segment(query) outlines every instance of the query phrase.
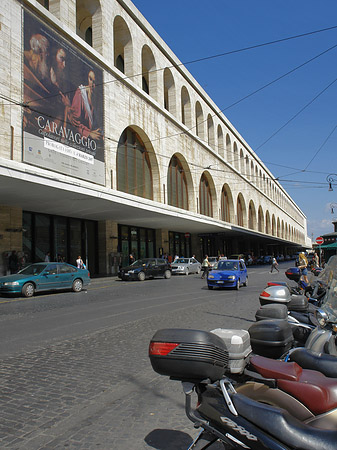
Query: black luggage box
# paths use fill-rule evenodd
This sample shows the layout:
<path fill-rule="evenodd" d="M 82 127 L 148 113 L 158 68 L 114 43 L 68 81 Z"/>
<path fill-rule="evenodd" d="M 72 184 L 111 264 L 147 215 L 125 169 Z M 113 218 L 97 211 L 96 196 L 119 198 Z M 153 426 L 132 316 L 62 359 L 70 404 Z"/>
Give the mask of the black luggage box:
<path fill-rule="evenodd" d="M 280 304 L 265 304 L 267 305 L 263 305 L 257 310 L 255 315 L 256 321 L 270 319 L 287 320 L 288 313 L 288 309 L 286 305 Z"/>
<path fill-rule="evenodd" d="M 229 354 L 222 339 L 213 333 L 199 330 L 183 329 L 163 329 L 157 331 L 151 340 L 149 348 L 149 356 L 153 369 L 158 373 L 182 381 L 199 382 L 205 379 L 210 379 L 212 382 L 220 379 L 228 368 Z"/>
<path fill-rule="evenodd" d="M 301 275 L 301 271 L 298 267 L 294 267 L 292 268 L 288 268 L 285 273 L 288 279 L 298 282 L 300 279 Z"/>
<path fill-rule="evenodd" d="M 309 308 L 309 305 L 307 297 L 303 295 L 299 295 L 293 294 L 290 301 L 287 305 L 289 311 L 308 312 Z"/>
<path fill-rule="evenodd" d="M 291 326 L 287 321 L 269 319 L 271 320 L 262 320 L 253 324 L 249 329 L 252 351 L 257 354 L 263 356 L 275 359 L 279 358 L 284 354 L 289 351 L 294 340 L 293 334 Z"/>

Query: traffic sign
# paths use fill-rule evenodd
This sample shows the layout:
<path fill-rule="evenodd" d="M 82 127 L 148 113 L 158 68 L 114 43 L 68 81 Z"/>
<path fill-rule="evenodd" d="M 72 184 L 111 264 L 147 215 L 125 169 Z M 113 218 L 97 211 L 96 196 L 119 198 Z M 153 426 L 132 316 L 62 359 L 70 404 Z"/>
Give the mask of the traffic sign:
<path fill-rule="evenodd" d="M 324 242 L 324 238 L 322 237 L 317 237 L 316 239 L 316 243 L 319 245 L 323 244 Z"/>

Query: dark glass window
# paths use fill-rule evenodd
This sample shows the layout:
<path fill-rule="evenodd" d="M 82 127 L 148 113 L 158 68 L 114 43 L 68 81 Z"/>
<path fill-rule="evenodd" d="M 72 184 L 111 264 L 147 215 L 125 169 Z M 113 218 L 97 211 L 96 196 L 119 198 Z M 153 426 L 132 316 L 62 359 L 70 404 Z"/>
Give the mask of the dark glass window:
<path fill-rule="evenodd" d="M 200 183 L 199 193 L 200 197 L 200 214 L 206 215 L 211 217 L 213 216 L 211 192 L 209 183 L 205 175 L 202 175 Z"/>
<path fill-rule="evenodd" d="M 92 45 L 92 27 L 88 27 L 85 33 L 85 42 L 88 43 L 91 47 Z"/>
<path fill-rule="evenodd" d="M 116 57 L 116 67 L 123 73 L 125 73 L 124 60 L 122 56 L 121 55 L 118 55 L 117 59 Z"/>
<path fill-rule="evenodd" d="M 168 197 L 168 204 L 174 206 L 187 210 L 188 210 L 188 197 L 187 184 L 186 180 L 185 173 L 181 164 L 177 157 L 173 157 L 170 164 L 168 174 L 168 181 L 167 185 Z"/>
<path fill-rule="evenodd" d="M 229 200 L 227 192 L 225 188 L 223 188 L 222 191 L 221 204 L 222 220 L 228 222 L 230 222 L 230 213 Z"/>
<path fill-rule="evenodd" d="M 117 189 L 124 192 L 153 200 L 153 190 L 151 166 L 148 153 L 143 143 L 137 134 L 132 129 L 127 129 L 122 135 L 119 144 L 117 154 Z"/>

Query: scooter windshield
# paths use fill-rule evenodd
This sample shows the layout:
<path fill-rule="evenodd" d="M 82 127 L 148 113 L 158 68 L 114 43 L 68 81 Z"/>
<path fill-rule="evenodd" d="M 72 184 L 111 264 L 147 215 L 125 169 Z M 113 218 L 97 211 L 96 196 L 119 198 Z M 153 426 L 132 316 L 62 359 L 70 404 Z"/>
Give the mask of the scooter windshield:
<path fill-rule="evenodd" d="M 318 278 L 323 284 L 326 288 L 326 294 L 322 303 L 321 308 L 327 313 L 329 318 L 329 322 L 337 323 L 337 255 L 333 255 L 329 260 L 324 269 L 321 273 Z"/>

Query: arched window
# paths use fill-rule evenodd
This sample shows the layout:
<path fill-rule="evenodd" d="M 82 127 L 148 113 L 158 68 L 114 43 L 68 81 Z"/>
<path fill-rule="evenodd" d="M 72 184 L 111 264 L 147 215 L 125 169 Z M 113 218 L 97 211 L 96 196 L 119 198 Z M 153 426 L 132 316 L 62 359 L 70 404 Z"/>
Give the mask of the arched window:
<path fill-rule="evenodd" d="M 259 232 L 263 232 L 264 230 L 264 218 L 263 211 L 260 205 L 258 212 L 258 230 Z"/>
<path fill-rule="evenodd" d="M 222 189 L 221 200 L 221 217 L 223 221 L 230 222 L 230 202 L 229 195 L 226 188 L 225 189 L 225 185 Z"/>
<path fill-rule="evenodd" d="M 229 135 L 227 133 L 226 138 L 226 157 L 228 162 L 231 163 L 232 163 L 232 153 L 231 140 Z"/>
<path fill-rule="evenodd" d="M 199 192 L 200 214 L 206 215 L 212 217 L 213 217 L 212 197 L 210 185 L 205 174 L 203 174 L 201 178 Z"/>
<path fill-rule="evenodd" d="M 164 108 L 170 112 L 174 115 L 176 114 L 176 108 L 175 89 L 175 85 L 173 76 L 171 72 L 167 67 L 164 71 Z"/>
<path fill-rule="evenodd" d="M 123 73 L 130 76 L 133 72 L 133 62 L 132 41 L 130 32 L 128 27 L 124 19 L 120 16 L 116 16 L 114 20 L 113 28 L 114 48 L 114 63 L 117 68 Z"/>
<path fill-rule="evenodd" d="M 142 141 L 136 132 L 130 128 L 128 128 L 123 132 L 119 141 L 117 153 L 117 189 L 124 192 L 153 200 L 153 186 L 151 166 L 150 162 L 149 155 Z"/>
<path fill-rule="evenodd" d="M 182 115 L 181 119 L 183 124 L 190 128 L 192 127 L 191 110 L 191 106 L 190 97 L 187 89 L 184 85 L 181 90 L 181 115 Z"/>
<path fill-rule="evenodd" d="M 168 171 L 167 190 L 168 200 L 168 204 L 174 206 L 187 210 L 188 210 L 188 196 L 187 183 L 185 173 L 181 163 L 177 157 L 173 156 L 170 163 Z"/>
<path fill-rule="evenodd" d="M 237 221 L 238 225 L 243 227 L 244 225 L 244 213 L 242 204 L 241 199 L 238 195 L 237 204 Z"/>
<path fill-rule="evenodd" d="M 199 102 L 196 102 L 195 110 L 196 130 L 196 135 L 200 137 L 202 140 L 204 137 L 204 124 L 203 113 L 202 108 Z"/>
<path fill-rule="evenodd" d="M 214 134 L 214 125 L 213 120 L 211 115 L 209 114 L 207 118 L 207 141 L 209 146 L 214 147 L 214 139 L 215 141 Z"/>
<path fill-rule="evenodd" d="M 142 88 L 146 93 L 150 95 L 155 99 L 157 99 L 157 74 L 155 60 L 152 51 L 146 44 L 142 50 Z"/>
<path fill-rule="evenodd" d="M 218 152 L 220 156 L 224 157 L 224 140 L 223 133 L 222 129 L 220 125 L 219 124 L 217 129 L 218 147 Z"/>
<path fill-rule="evenodd" d="M 76 33 L 88 44 L 93 47 L 98 51 L 102 51 L 102 41 L 101 37 L 102 19 L 101 9 L 100 4 L 98 0 L 76 0 Z"/>
<path fill-rule="evenodd" d="M 254 201 L 250 201 L 248 211 L 248 228 L 253 230 L 255 229 L 256 215 L 255 206 L 253 202 Z"/>

